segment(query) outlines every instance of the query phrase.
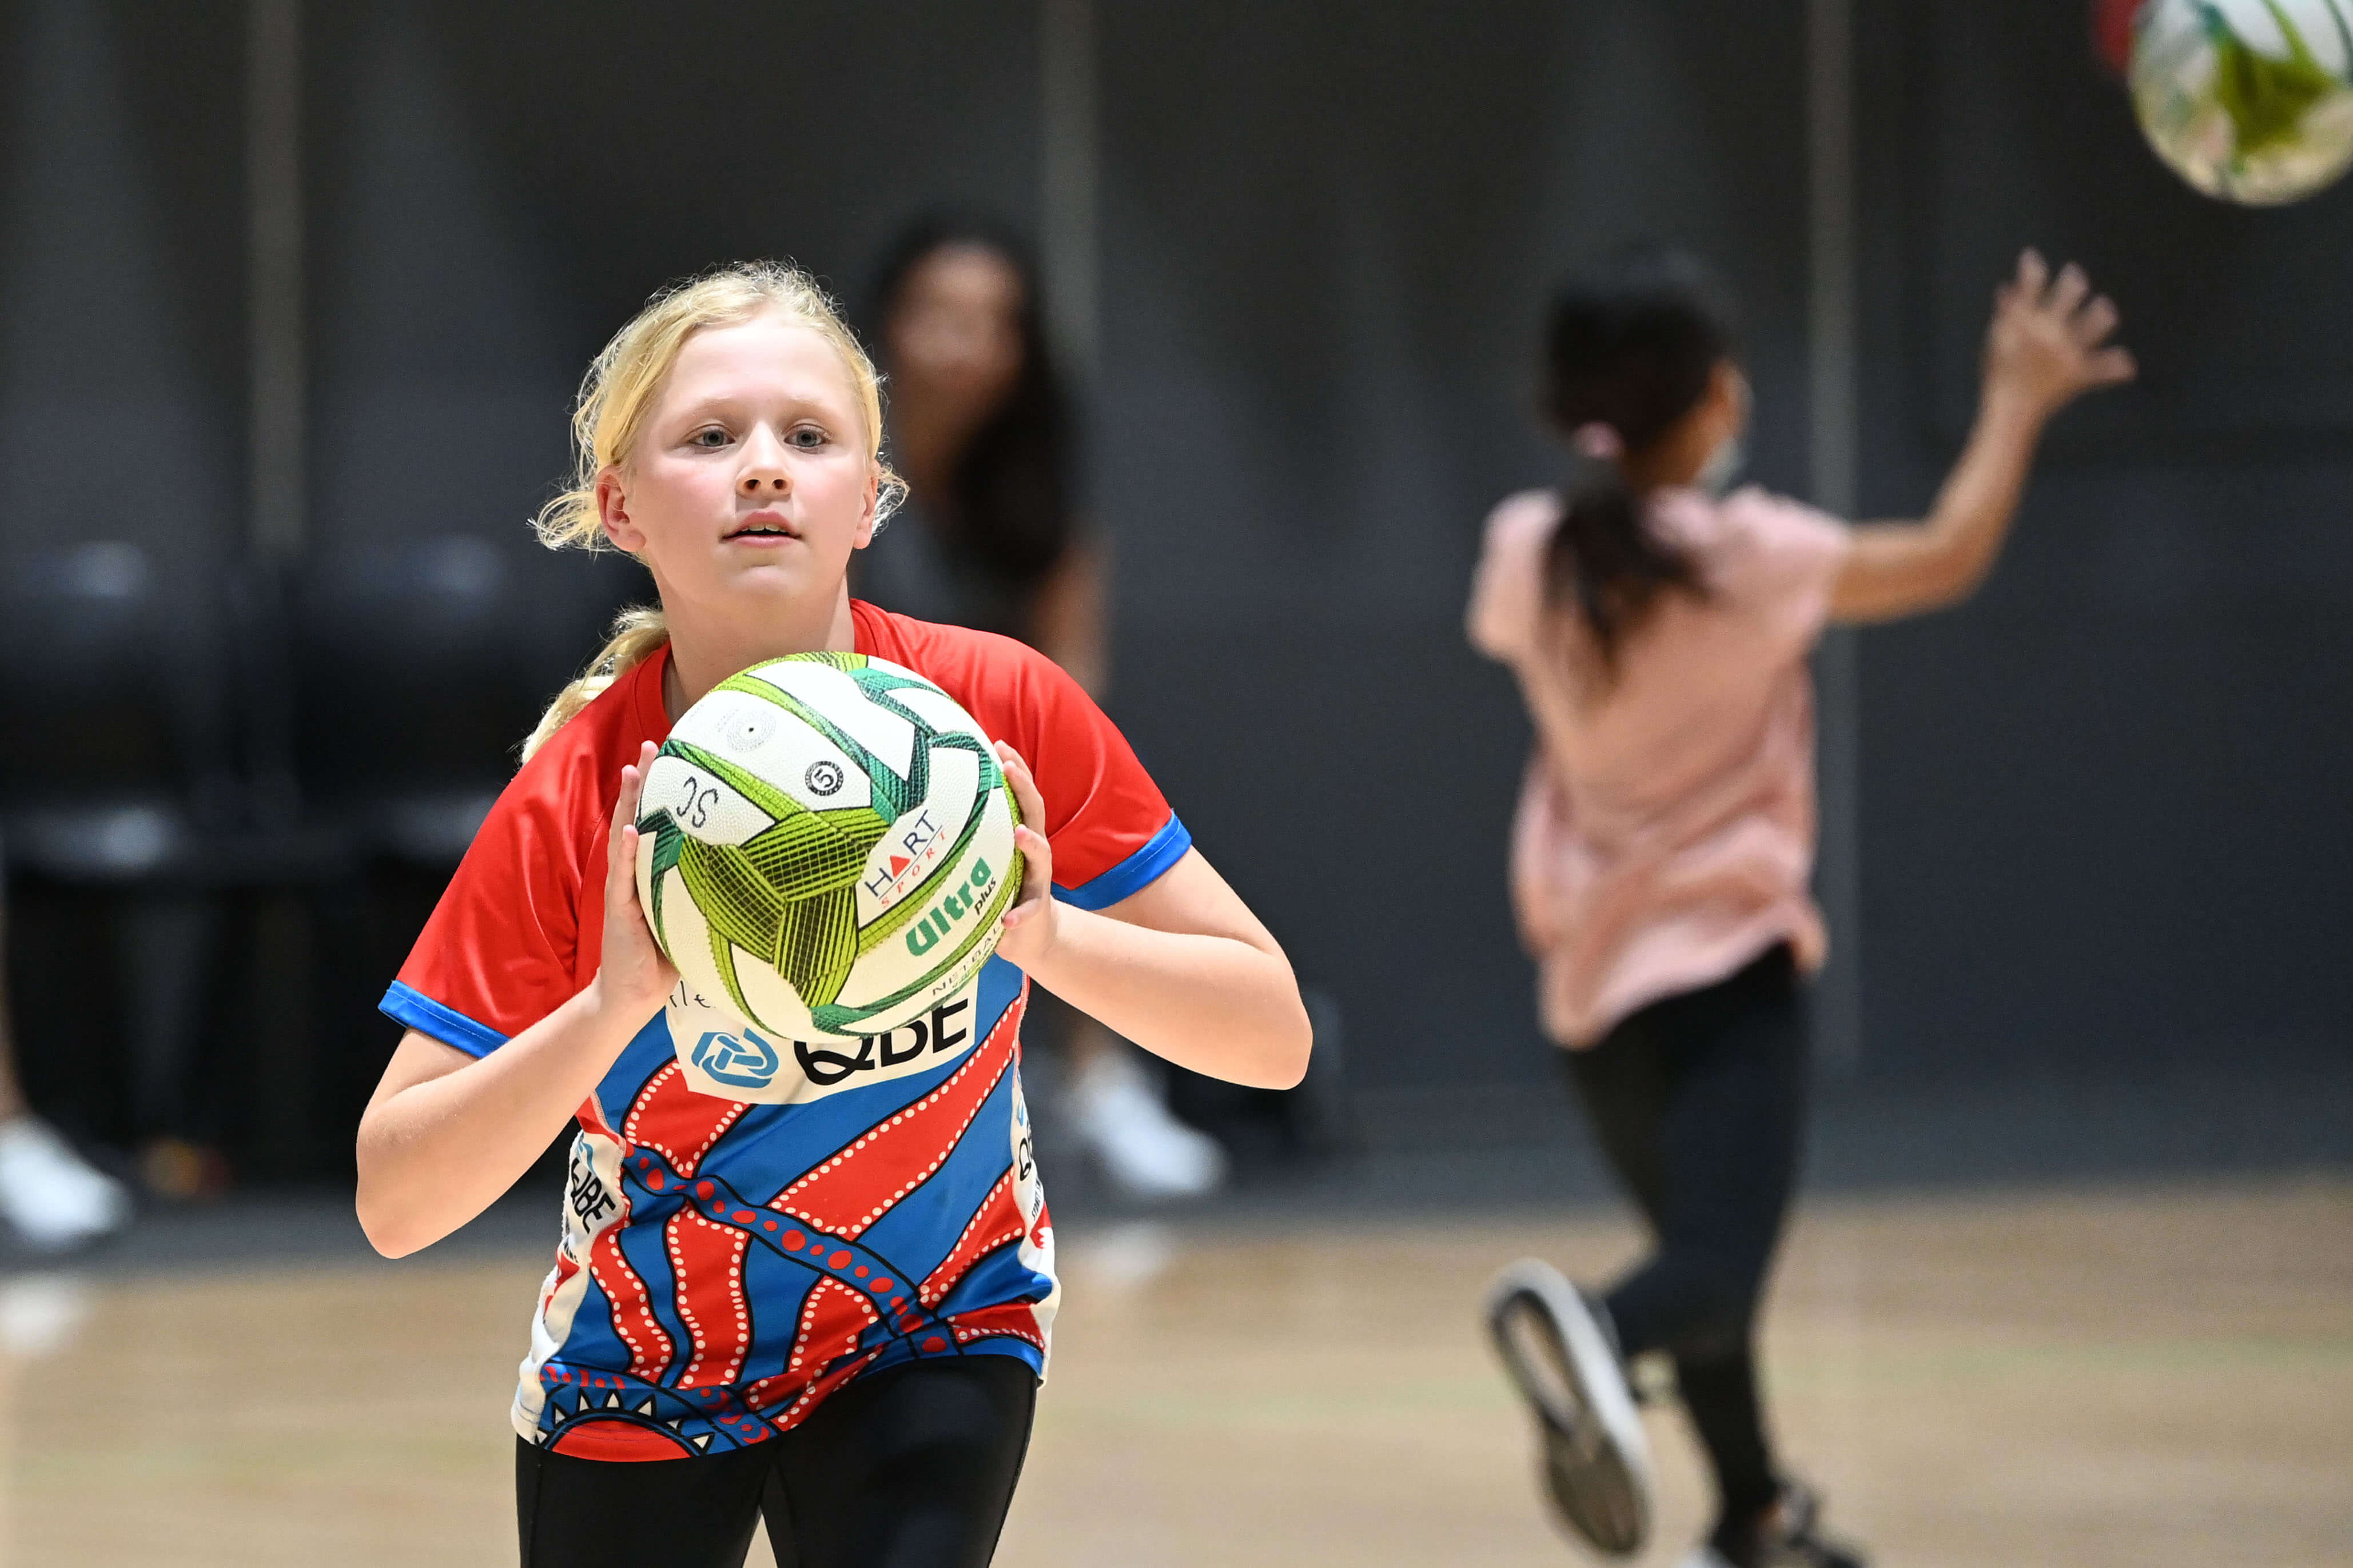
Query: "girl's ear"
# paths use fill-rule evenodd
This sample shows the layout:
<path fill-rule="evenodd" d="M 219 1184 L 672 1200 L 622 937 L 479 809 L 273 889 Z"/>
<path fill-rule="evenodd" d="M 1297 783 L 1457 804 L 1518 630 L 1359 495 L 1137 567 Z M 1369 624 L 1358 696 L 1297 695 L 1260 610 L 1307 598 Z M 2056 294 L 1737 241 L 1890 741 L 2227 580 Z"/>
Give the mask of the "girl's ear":
<path fill-rule="evenodd" d="M 596 493 L 600 522 L 607 536 L 617 547 L 628 553 L 637 554 L 642 550 L 646 538 L 628 515 L 626 487 L 617 469 L 608 467 L 600 472 L 596 479 Z"/>
<path fill-rule="evenodd" d="M 853 541 L 853 549 L 864 549 L 871 543 L 876 528 L 881 484 L 880 464 L 870 463 L 870 467 L 861 515 Z"/>
<path fill-rule="evenodd" d="M 1713 371 L 1710 398 L 1720 405 L 1724 422 L 1730 436 L 1736 437 L 1744 433 L 1749 421 L 1752 404 L 1751 387 L 1746 374 L 1736 361 L 1727 357 L 1718 361 Z"/>

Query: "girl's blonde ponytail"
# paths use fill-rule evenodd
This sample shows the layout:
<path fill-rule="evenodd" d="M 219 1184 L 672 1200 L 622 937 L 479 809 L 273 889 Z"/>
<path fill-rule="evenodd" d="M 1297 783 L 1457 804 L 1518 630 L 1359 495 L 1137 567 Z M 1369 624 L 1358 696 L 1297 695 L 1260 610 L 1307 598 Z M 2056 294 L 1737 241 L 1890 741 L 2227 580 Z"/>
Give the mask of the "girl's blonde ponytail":
<path fill-rule="evenodd" d="M 606 470 L 627 466 L 647 412 L 685 342 L 698 329 L 737 322 L 773 310 L 824 337 L 840 355 L 859 395 L 866 421 L 870 458 L 880 472 L 877 524 L 903 499 L 907 487 L 881 460 L 882 414 L 879 374 L 836 304 L 809 275 L 784 262 L 759 261 L 727 266 L 659 293 L 604 347 L 586 374 L 572 419 L 575 464 L 570 484 L 533 519 L 540 541 L 549 548 L 609 549 L 596 493 L 599 478 Z M 617 617 L 607 643 L 580 677 L 560 691 L 522 746 L 526 761 L 571 718 L 669 639 L 660 608 L 635 608 Z"/>

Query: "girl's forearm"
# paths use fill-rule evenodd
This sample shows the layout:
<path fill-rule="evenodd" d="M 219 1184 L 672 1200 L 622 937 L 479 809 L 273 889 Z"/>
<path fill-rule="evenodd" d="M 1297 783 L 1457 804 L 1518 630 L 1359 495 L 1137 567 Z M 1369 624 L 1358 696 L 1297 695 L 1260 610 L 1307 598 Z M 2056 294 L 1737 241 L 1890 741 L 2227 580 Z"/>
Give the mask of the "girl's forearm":
<path fill-rule="evenodd" d="M 357 1215 L 373 1245 L 387 1256 L 402 1256 L 432 1244 L 482 1212 L 528 1170 L 594 1089 L 647 1018 L 606 1005 L 594 984 L 486 1058 L 403 1088 L 369 1106 L 357 1140 Z"/>
<path fill-rule="evenodd" d="M 1984 400 L 1967 447 L 1946 482 L 1926 523 L 1931 535 L 1941 543 L 1957 592 L 1966 592 L 1982 580 L 1994 563 L 2022 497 L 2045 416 L 2027 400 L 1993 389 Z"/>
<path fill-rule="evenodd" d="M 1057 910 L 1059 927 L 1053 957 L 1032 969 L 1032 980 L 1128 1039 L 1176 1065 L 1229 1081 L 1264 1088 L 1290 1088 L 1304 1077 L 1311 1041 L 1311 1027 L 1287 961 L 1238 938 L 1161 931 L 1067 907 Z"/>
<path fill-rule="evenodd" d="M 1967 446 L 1926 517 L 1916 522 L 1878 522 L 1857 525 L 1852 531 L 1852 550 L 1832 593 L 1833 617 L 1849 622 L 1883 621 L 1949 606 L 1967 598 L 1986 576 L 1998 558 L 2027 480 L 2044 418 L 2032 405 L 1996 394 L 1986 398 Z"/>

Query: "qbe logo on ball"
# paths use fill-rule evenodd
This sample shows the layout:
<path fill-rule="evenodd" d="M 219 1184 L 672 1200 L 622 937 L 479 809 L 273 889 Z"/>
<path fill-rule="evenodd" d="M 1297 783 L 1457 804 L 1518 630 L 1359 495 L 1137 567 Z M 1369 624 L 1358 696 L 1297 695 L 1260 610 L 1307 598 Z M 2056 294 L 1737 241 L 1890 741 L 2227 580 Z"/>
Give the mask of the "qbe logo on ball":
<path fill-rule="evenodd" d="M 702 1092 L 765 1102 L 805 1100 L 924 1068 L 936 1054 L 873 1048 L 917 1027 L 934 1037 L 934 1010 L 971 985 L 996 946 L 997 921 L 1019 889 L 1023 864 L 1012 843 L 1018 811 L 988 738 L 949 695 L 912 670 L 857 654 L 820 652 L 770 661 L 726 679 L 681 718 L 647 773 L 639 813 L 638 892 L 654 935 L 682 977 L 669 1013 L 673 1041 L 691 1085 Z M 877 1064 L 829 1084 L 814 1081 L 795 1061 L 811 1054 Z"/>

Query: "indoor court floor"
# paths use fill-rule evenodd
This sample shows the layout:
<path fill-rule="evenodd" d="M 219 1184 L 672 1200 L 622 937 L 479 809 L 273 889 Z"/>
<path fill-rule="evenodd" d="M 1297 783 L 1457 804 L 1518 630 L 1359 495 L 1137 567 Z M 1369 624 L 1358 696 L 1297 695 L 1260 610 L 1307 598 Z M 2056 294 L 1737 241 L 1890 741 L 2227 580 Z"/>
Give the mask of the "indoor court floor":
<path fill-rule="evenodd" d="M 2184 1563 L 2281 1568 L 2353 1563 L 2353 1182 L 2318 1178 L 1808 1201 L 1793 1235 L 1769 1313 L 1768 1360 L 1786 1451 L 1887 1568 Z M 1623 1222 L 1513 1218 L 1314 1226 L 1294 1220 L 1104 1224 L 1064 1235 L 1067 1301 L 1029 1469 L 997 1562 L 1018 1568 L 1180 1564 L 1550 1565 L 1592 1562 L 1555 1536 L 1539 1510 L 1525 1430 L 1475 1328 L 1484 1281 L 1499 1263 L 1540 1251 L 1582 1277 L 1603 1275 L 1636 1245 Z M 513 1562 L 506 1400 L 542 1257 L 480 1251 L 451 1258 L 0 1280 L 7 1564 L 487 1567 Z M 1701 1524 L 1700 1479 L 1676 1416 L 1652 1415 L 1664 1473 L 1662 1531 L 1646 1563 L 1672 1563 Z"/>

